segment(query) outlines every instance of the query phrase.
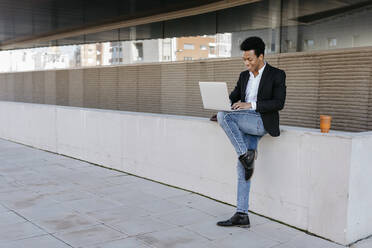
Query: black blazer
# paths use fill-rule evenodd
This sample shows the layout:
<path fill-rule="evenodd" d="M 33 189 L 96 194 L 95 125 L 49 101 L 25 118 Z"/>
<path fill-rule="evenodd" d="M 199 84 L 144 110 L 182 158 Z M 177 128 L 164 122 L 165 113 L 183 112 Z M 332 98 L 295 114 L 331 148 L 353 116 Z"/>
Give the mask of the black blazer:
<path fill-rule="evenodd" d="M 277 68 L 273 67 L 266 63 L 266 66 L 264 70 L 260 81 L 258 90 L 257 99 L 256 112 L 260 112 L 263 122 L 264 128 L 271 136 L 275 137 L 280 135 L 279 122 L 279 115 L 278 111 L 283 109 L 285 103 L 286 93 L 286 87 L 285 83 L 286 75 L 284 71 Z M 238 101 L 245 102 L 245 93 L 250 74 L 248 70 L 241 72 L 239 79 L 236 86 L 229 96 L 232 104 Z"/>

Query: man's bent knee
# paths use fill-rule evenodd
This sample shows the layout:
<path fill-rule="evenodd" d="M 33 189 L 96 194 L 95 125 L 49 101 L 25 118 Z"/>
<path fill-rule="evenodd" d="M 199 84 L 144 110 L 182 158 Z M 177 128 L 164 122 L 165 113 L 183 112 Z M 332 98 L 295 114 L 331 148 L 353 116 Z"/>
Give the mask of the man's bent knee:
<path fill-rule="evenodd" d="M 224 118 L 227 113 L 228 112 L 223 111 L 221 111 L 217 113 L 217 120 L 220 125 L 221 125 L 222 121 L 223 123 Z"/>

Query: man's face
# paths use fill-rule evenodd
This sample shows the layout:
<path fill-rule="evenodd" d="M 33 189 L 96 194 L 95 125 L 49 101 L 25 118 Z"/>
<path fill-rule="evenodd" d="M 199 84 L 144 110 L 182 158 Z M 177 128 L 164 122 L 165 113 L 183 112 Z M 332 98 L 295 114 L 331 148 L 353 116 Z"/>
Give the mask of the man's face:
<path fill-rule="evenodd" d="M 243 51 L 243 60 L 249 71 L 254 72 L 254 71 L 258 71 L 259 67 L 263 62 L 263 57 L 262 53 L 258 58 L 255 54 L 255 51 L 253 50 Z"/>

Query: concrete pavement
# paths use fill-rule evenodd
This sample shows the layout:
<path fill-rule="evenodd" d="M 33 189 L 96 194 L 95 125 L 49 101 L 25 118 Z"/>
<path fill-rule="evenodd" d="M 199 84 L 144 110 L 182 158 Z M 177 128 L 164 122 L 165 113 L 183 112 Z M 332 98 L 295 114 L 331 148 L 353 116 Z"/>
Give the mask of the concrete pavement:
<path fill-rule="evenodd" d="M 90 248 L 150 248 L 192 247 L 205 248 L 219 247 L 272 248 L 335 248 L 343 246 L 324 240 L 254 214 L 250 214 L 251 229 L 235 228 L 222 228 L 215 225 L 218 220 L 229 218 L 235 211 L 234 207 L 220 203 L 202 196 L 124 173 L 104 168 L 81 161 L 36 149 L 0 139 L 0 248 L 42 247 L 51 248 L 79 247 Z"/>

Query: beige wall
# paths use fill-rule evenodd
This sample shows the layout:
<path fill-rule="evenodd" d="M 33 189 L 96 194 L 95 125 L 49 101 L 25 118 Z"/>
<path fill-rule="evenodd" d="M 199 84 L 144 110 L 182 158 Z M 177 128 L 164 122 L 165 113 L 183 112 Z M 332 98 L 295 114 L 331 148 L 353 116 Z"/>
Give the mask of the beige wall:
<path fill-rule="evenodd" d="M 245 69 L 240 58 L 230 58 L 184 62 L 160 63 L 64 70 L 9 73 L 0 74 L 0 100 L 40 103 L 97 108 L 208 117 L 216 111 L 203 110 L 198 85 L 198 81 L 228 81 L 229 90 L 232 90 L 241 71 Z M 372 48 L 337 50 L 322 52 L 314 52 L 281 54 L 266 56 L 267 61 L 272 65 L 285 70 L 287 74 L 287 99 L 285 108 L 281 113 L 281 124 L 306 127 L 317 128 L 319 114 L 329 114 L 333 116 L 333 130 L 358 131 L 372 130 Z"/>

